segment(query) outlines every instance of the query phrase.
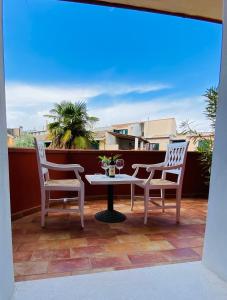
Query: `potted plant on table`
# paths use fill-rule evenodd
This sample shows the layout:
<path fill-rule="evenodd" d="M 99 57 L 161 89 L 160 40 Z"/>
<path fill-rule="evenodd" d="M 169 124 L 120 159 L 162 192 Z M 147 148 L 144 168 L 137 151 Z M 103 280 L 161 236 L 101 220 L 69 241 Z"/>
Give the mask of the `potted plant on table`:
<path fill-rule="evenodd" d="M 121 156 L 120 154 L 116 154 L 116 155 L 111 154 L 111 156 L 107 156 L 103 155 L 104 156 L 98 156 L 99 160 L 100 158 L 101 166 L 105 171 L 106 176 L 113 177 L 115 177 L 115 172 L 116 160 Z"/>

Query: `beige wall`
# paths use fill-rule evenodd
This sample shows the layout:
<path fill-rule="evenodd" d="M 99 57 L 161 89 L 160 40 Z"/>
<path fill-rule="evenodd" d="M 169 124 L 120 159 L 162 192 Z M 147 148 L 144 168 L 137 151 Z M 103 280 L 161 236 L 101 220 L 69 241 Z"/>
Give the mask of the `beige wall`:
<path fill-rule="evenodd" d="M 8 134 L 9 134 L 15 137 L 20 137 L 22 132 L 22 128 L 8 128 L 7 130 Z"/>
<path fill-rule="evenodd" d="M 167 148 L 168 143 L 169 145 L 170 139 L 168 138 L 154 138 L 152 139 L 148 139 L 150 143 L 158 143 L 159 145 L 159 150 L 161 151 L 165 151 Z"/>
<path fill-rule="evenodd" d="M 153 120 L 144 122 L 144 138 L 147 139 L 157 137 L 168 136 L 177 134 L 176 133 L 176 122 L 174 118 L 168 118 L 170 119 Z"/>
<path fill-rule="evenodd" d="M 151 138 L 147 140 L 151 143 L 158 143 L 159 145 L 159 150 L 162 151 L 166 151 L 167 147 L 167 146 L 171 141 L 171 139 L 169 138 Z M 198 141 L 195 143 L 193 138 L 182 135 L 179 135 L 173 139 L 177 139 L 181 140 L 180 139 L 184 140 L 189 141 L 189 144 L 188 151 L 196 151 L 198 146 Z M 117 150 L 119 149 L 119 145 L 115 142 L 112 144 L 106 144 L 105 140 L 103 140 L 99 142 L 99 150 Z"/>
<path fill-rule="evenodd" d="M 119 145 L 117 144 L 114 144 L 110 145 L 105 145 L 105 150 L 119 150 Z"/>
<path fill-rule="evenodd" d="M 8 135 L 7 136 L 7 143 L 8 147 L 13 147 L 14 145 L 14 138 L 12 136 Z"/>
<path fill-rule="evenodd" d="M 99 150 L 119 150 L 119 145 L 116 144 L 108 145 L 104 142 L 106 141 L 100 141 L 99 144 Z"/>
<path fill-rule="evenodd" d="M 173 139 L 182 140 L 180 139 L 188 141 L 189 143 L 188 151 L 197 151 L 198 144 L 200 140 L 201 139 L 195 139 L 195 137 L 183 135 L 178 135 Z M 209 139 L 210 137 L 210 135 L 202 134 L 202 138 L 206 138 Z M 211 138 L 214 139 L 214 136 Z"/>
<path fill-rule="evenodd" d="M 100 140 L 99 143 L 99 150 L 105 150 L 105 140 Z"/>
<path fill-rule="evenodd" d="M 143 123 L 137 122 L 133 123 L 118 124 L 112 125 L 112 130 L 116 129 L 118 130 L 127 129 L 128 131 L 128 135 L 138 136 L 142 136 L 143 127 Z"/>

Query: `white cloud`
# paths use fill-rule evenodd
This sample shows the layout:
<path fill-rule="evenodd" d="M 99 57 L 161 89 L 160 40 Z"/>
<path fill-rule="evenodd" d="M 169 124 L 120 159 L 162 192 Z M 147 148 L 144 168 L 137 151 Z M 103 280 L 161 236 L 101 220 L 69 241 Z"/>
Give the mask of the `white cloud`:
<path fill-rule="evenodd" d="M 23 105 L 34 106 L 41 104 L 58 102 L 64 100 L 68 100 L 77 99 L 79 100 L 97 96 L 99 92 L 97 88 L 93 88 L 85 87 L 85 88 L 74 86 L 68 86 L 70 87 L 62 86 L 63 87 L 56 86 L 34 85 L 27 84 L 23 83 L 6 83 L 6 99 L 8 107 L 22 107 Z"/>
<path fill-rule="evenodd" d="M 94 109 L 90 110 L 90 114 L 94 115 L 100 118 L 98 126 L 108 126 L 112 124 L 139 121 L 173 117 L 176 119 L 178 126 L 182 121 L 189 120 L 193 122 L 193 126 L 198 130 L 204 131 L 209 130 L 209 123 L 206 119 L 203 113 L 204 109 L 204 102 L 201 97 L 182 98 L 178 99 L 173 99 L 167 97 L 150 101 L 127 103 L 123 102 L 109 107 Z"/>
<path fill-rule="evenodd" d="M 134 92 L 141 93 L 150 92 L 155 91 L 162 90 L 169 87 L 168 85 L 159 83 L 136 84 L 130 83 L 120 83 L 116 82 L 110 83 L 108 82 L 100 84 L 87 84 L 57 85 L 43 85 L 29 84 L 17 82 L 6 82 L 6 98 L 8 107 L 21 107 L 24 105 L 30 106 L 34 106 L 40 104 L 52 103 L 59 102 L 63 100 L 89 100 L 90 98 L 98 96 L 103 94 L 107 94 L 112 96 L 121 95 Z"/>
<path fill-rule="evenodd" d="M 44 127 L 46 123 L 46 119 L 42 116 L 48 112 L 44 111 L 37 111 L 29 112 L 21 110 L 17 110 L 7 109 L 7 127 L 10 128 L 16 128 L 20 126 L 21 126 L 25 129 L 37 129 L 42 130 Z"/>
<path fill-rule="evenodd" d="M 178 124 L 184 120 L 194 121 L 197 130 L 209 130 L 209 124 L 203 113 L 204 109 L 204 101 L 201 97 L 181 98 L 174 98 L 170 95 L 162 98 L 152 99 L 149 101 L 141 101 L 126 102 L 124 98 L 125 94 L 133 92 L 140 94 L 151 91 L 157 91 L 169 87 L 163 84 L 143 84 L 115 83 L 117 82 L 97 85 L 90 85 L 88 84 L 64 86 L 40 85 L 32 85 L 24 83 L 12 82 L 8 82 L 6 86 L 7 106 L 7 113 L 8 127 L 17 127 L 21 125 L 26 129 L 42 129 L 46 122 L 44 116 L 52 107 L 54 102 L 59 102 L 63 100 L 69 100 L 90 99 L 103 94 L 107 94 L 113 96 L 119 96 L 115 104 L 101 107 L 90 109 L 89 113 L 100 118 L 99 126 L 105 126 L 117 123 L 121 123 L 133 121 L 140 121 L 150 119 L 156 119 L 170 117 L 175 117 Z M 118 100 L 121 94 L 122 101 Z"/>

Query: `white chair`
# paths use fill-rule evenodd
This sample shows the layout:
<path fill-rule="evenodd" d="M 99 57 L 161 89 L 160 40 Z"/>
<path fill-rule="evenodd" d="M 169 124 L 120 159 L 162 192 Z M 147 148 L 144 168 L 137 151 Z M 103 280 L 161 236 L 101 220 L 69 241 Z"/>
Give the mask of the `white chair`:
<path fill-rule="evenodd" d="M 167 208 L 176 208 L 176 222 L 179 223 L 180 221 L 180 211 L 183 179 L 186 161 L 187 151 L 189 142 L 183 142 L 181 143 L 173 143 L 168 145 L 166 154 L 164 162 L 157 164 L 133 164 L 132 167 L 135 171 L 133 176 L 137 176 L 138 172 L 140 168 L 145 168 L 150 174 L 148 178 L 141 183 L 137 183 L 138 186 L 144 189 L 144 224 L 148 223 L 147 222 L 148 212 L 149 206 L 148 208 L 149 202 L 154 204 L 156 209 L 161 209 L 163 213 Z M 176 190 L 176 205 L 165 205 L 165 189 L 172 189 Z M 134 200 L 137 196 L 135 196 L 135 186 L 131 184 L 131 210 L 133 210 Z M 160 190 L 160 197 L 150 197 L 150 190 Z M 175 174 L 177 177 L 176 181 L 171 181 L 166 179 L 166 176 L 168 173 Z M 156 170 L 161 171 L 161 179 L 153 179 Z"/>
<path fill-rule="evenodd" d="M 50 212 L 57 212 L 61 211 L 68 212 L 80 212 L 81 223 L 82 229 L 84 226 L 84 184 L 79 174 L 80 172 L 84 172 L 84 168 L 77 164 L 57 164 L 50 162 L 46 161 L 45 147 L 44 143 L 36 140 L 35 138 L 35 142 L 37 158 L 41 191 L 41 226 L 44 227 L 45 225 L 45 216 Z M 63 171 L 74 171 L 76 179 L 51 180 L 49 174 L 48 170 Z M 71 198 L 66 198 L 50 199 L 50 191 L 72 191 L 78 193 L 77 197 Z M 68 200 L 78 200 L 79 209 L 66 209 L 65 206 Z M 63 202 L 63 208 L 51 208 L 48 204 L 52 201 L 59 201 Z"/>

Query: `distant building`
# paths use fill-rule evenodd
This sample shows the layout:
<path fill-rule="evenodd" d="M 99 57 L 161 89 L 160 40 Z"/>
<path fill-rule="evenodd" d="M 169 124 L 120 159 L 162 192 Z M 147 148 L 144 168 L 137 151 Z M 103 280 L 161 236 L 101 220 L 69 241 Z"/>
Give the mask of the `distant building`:
<path fill-rule="evenodd" d="M 172 137 L 176 136 L 176 122 L 174 118 L 167 119 L 153 120 L 141 122 L 128 123 L 120 124 L 115 124 L 109 127 L 99 128 L 95 129 L 95 140 L 98 142 L 100 150 L 159 150 L 165 150 L 167 145 Z"/>
<path fill-rule="evenodd" d="M 209 139 L 214 140 L 214 133 L 212 132 L 200 132 L 198 137 L 194 134 L 188 134 L 186 135 L 178 134 L 173 138 L 169 141 L 172 142 L 181 142 L 188 141 L 189 143 L 188 151 L 196 151 L 198 147 L 202 146 L 203 142 L 204 144 L 204 139 Z"/>
<path fill-rule="evenodd" d="M 140 122 L 117 124 L 115 124 L 109 127 L 96 128 L 94 131 L 94 138 L 98 145 L 98 150 L 158 150 L 165 151 L 169 143 L 189 141 L 189 151 L 196 151 L 197 147 L 203 142 L 202 139 L 205 138 L 214 138 L 214 134 L 209 132 L 201 132 L 200 134 L 201 138 L 198 138 L 194 135 L 189 134 L 187 135 L 178 134 L 177 131 L 176 121 L 175 118 L 167 118 L 165 119 L 151 120 Z"/>
<path fill-rule="evenodd" d="M 14 145 L 14 136 L 13 136 L 9 134 L 7 134 L 7 143 L 8 147 L 13 147 Z"/>
<path fill-rule="evenodd" d="M 16 138 L 20 137 L 23 131 L 23 127 L 18 127 L 20 128 L 7 128 L 7 143 L 8 147 L 14 147 L 15 143 L 14 145 L 15 138 Z"/>
<path fill-rule="evenodd" d="M 47 148 L 48 147 L 49 147 L 52 141 L 50 140 L 49 135 L 47 130 L 31 130 L 26 133 L 28 133 L 32 135 L 39 141 L 45 142 L 44 143 Z"/>
<path fill-rule="evenodd" d="M 23 127 L 18 127 L 20 128 L 7 128 L 7 134 L 8 134 L 14 137 L 14 138 L 19 137 L 20 137 L 23 131 Z"/>
<path fill-rule="evenodd" d="M 8 147 L 14 147 L 15 145 L 15 139 L 20 137 L 24 134 L 29 134 L 37 138 L 37 140 L 43 141 L 47 147 L 51 144 L 51 140 L 49 139 L 48 132 L 45 130 L 35 130 L 23 131 L 23 127 L 18 127 L 20 128 L 8 128 L 7 131 L 7 141 Z"/>
<path fill-rule="evenodd" d="M 162 119 L 145 121 L 144 124 L 144 138 L 149 141 L 149 142 L 152 146 L 153 151 L 154 150 L 166 150 L 167 146 L 172 138 L 177 135 L 177 129 L 176 122 L 175 118 L 165 118 L 167 119 Z"/>

